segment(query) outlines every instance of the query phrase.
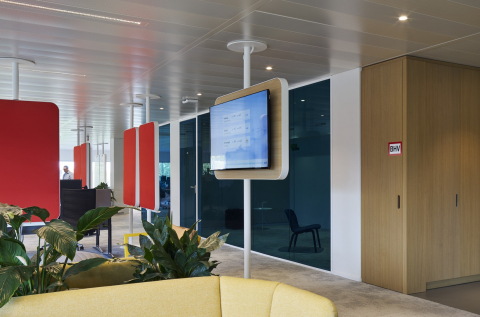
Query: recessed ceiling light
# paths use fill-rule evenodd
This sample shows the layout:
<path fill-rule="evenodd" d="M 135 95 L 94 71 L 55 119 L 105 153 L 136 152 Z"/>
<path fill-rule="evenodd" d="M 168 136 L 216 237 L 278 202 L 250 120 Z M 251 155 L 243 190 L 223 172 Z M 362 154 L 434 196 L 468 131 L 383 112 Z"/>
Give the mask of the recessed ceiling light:
<path fill-rule="evenodd" d="M 266 67 L 266 70 L 270 70 L 274 69 L 270 66 Z"/>
<path fill-rule="evenodd" d="M 160 108 L 158 109 L 163 110 L 165 108 Z"/>
<path fill-rule="evenodd" d="M 323 113 L 321 116 L 324 117 Z"/>
<path fill-rule="evenodd" d="M 70 73 L 60 72 L 51 71 L 41 70 L 34 69 L 20 68 L 21 71 L 26 71 L 43 73 L 56 74 L 63 75 L 78 76 L 83 77 L 87 77 L 87 75 L 83 74 Z M 0 67 L 0 68 L 7 69 L 11 69 L 11 67 L 1 66 Z M 0 1 L 1 3 L 1 0 Z"/>
<path fill-rule="evenodd" d="M 197 93 L 198 97 L 199 96 L 203 95 L 201 93 Z"/>
<path fill-rule="evenodd" d="M 31 4 L 12 1 L 6 0 L 0 0 L 0 2 L 9 4 L 18 5 L 31 8 L 47 10 L 56 12 L 72 14 L 82 16 L 101 19 L 106 20 L 118 22 L 128 23 L 131 24 L 140 25 L 143 23 L 141 22 L 128 20 L 115 18 L 111 17 L 103 16 L 92 14 L 85 13 L 74 11 L 59 9 L 55 8 L 36 5 Z"/>
<path fill-rule="evenodd" d="M 301 102 L 305 102 L 305 100 L 301 100 Z"/>
<path fill-rule="evenodd" d="M 399 19 L 401 21 L 405 21 L 409 18 L 406 16 L 400 16 Z"/>

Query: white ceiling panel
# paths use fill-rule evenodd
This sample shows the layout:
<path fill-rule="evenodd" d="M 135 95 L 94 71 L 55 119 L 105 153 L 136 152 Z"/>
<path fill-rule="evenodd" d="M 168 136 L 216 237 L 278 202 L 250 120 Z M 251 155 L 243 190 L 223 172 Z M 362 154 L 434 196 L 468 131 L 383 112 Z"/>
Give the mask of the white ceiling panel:
<path fill-rule="evenodd" d="M 162 123 L 207 110 L 218 96 L 243 88 L 243 62 L 241 54 L 229 51 L 225 46 L 230 40 L 253 39 L 267 42 L 268 50 L 252 56 L 252 84 L 276 77 L 286 78 L 292 86 L 407 54 L 476 66 L 480 66 L 480 7 L 477 0 L 193 0 L 19 0 L 17 5 L 0 2 L 0 56 L 16 56 L 35 60 L 37 64 L 20 70 L 20 98 L 25 100 L 52 101 L 60 107 L 62 148 L 72 148 L 76 143 L 76 133 L 69 131 L 79 125 L 94 125 L 88 133 L 93 144 L 114 137 L 121 137 L 129 122 L 129 109 L 118 104 L 125 102 L 145 102 L 134 95 L 148 92 L 162 95 L 161 99 L 152 101 L 151 119 Z M 11 97 L 11 68 L 0 64 L 0 99 Z M 135 126 L 145 121 L 145 107 L 135 109 Z M 186 97 L 198 99 L 198 103 L 182 104 L 181 100 Z M 407 15 L 409 19 L 404 22 L 397 21 L 400 15 Z M 107 20 L 86 15 L 104 16 Z M 265 66 L 271 66 L 274 70 L 266 71 Z M 118 19 L 140 23 L 119 22 Z M 52 8 L 47 11 L 37 6 Z"/>

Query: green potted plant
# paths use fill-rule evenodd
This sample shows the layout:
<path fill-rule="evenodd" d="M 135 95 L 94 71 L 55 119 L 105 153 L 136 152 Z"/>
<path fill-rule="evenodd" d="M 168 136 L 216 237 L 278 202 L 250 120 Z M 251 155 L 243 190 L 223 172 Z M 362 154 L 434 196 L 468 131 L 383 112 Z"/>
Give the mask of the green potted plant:
<path fill-rule="evenodd" d="M 153 224 L 143 220 L 143 226 L 148 236 L 139 235 L 140 247 L 127 244 L 128 250 L 136 259 L 138 264 L 133 278 L 125 283 L 134 283 L 170 279 L 195 277 L 215 275 L 211 271 L 218 266 L 218 261 L 211 261 L 210 256 L 211 252 L 221 247 L 227 240 L 228 234 L 219 236 L 220 232 L 216 232 L 206 239 L 199 243 L 198 234 L 195 230 L 196 223 L 179 238 L 170 221 L 167 216 L 165 221 L 159 217 L 156 217 Z"/>
<path fill-rule="evenodd" d="M 113 190 L 110 189 L 107 183 L 103 182 L 100 183 L 100 184 L 95 187 L 95 189 L 106 190 L 110 190 L 110 194 L 111 194 L 110 198 L 112 202 L 116 201 Z"/>
<path fill-rule="evenodd" d="M 69 277 L 91 269 L 111 260 L 102 258 L 92 258 L 67 266 L 67 261 L 75 257 L 78 241 L 82 240 L 87 231 L 94 229 L 117 213 L 124 207 L 102 207 L 88 211 L 79 220 L 75 231 L 66 221 L 55 219 L 45 222 L 50 215 L 47 210 L 37 207 L 20 208 L 16 206 L 0 205 L 0 212 L 3 216 L 0 220 L 0 309 L 8 302 L 12 296 L 21 296 L 53 292 L 58 291 L 64 288 L 68 289 L 65 279 Z M 44 222 L 44 226 L 34 231 L 38 237 L 37 251 L 33 257 L 28 258 L 24 244 L 20 240 L 20 228 L 23 222 L 30 221 L 32 216 L 36 216 Z M 64 254 L 66 260 L 62 263 L 55 262 Z M 9 231 L 7 225 L 12 226 Z M 43 247 L 40 243 L 43 238 Z"/>

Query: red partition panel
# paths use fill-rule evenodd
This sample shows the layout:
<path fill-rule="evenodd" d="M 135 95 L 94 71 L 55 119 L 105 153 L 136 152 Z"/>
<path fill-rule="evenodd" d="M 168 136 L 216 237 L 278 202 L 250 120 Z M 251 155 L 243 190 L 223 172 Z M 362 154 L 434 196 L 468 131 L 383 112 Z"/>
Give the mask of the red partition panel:
<path fill-rule="evenodd" d="M 124 204 L 131 206 L 139 206 L 139 168 L 138 149 L 139 145 L 138 138 L 138 128 L 131 128 L 131 129 L 124 131 L 124 165 L 123 172 L 124 170 L 123 178 L 123 198 Z"/>
<path fill-rule="evenodd" d="M 139 169 L 140 175 L 139 179 L 140 183 L 140 206 L 147 209 L 158 210 L 160 205 L 159 188 L 159 146 L 158 142 L 159 128 L 157 122 L 150 122 L 139 127 Z"/>
<path fill-rule="evenodd" d="M 81 149 L 81 159 L 80 157 L 81 172 L 80 177 L 75 177 L 78 179 L 82 179 L 82 186 L 90 186 L 90 181 L 89 183 L 90 177 L 90 144 L 88 143 L 84 143 L 80 145 Z"/>
<path fill-rule="evenodd" d="M 77 146 L 75 147 L 74 148 L 74 179 L 81 179 L 82 172 L 81 155 L 81 146 Z"/>
<path fill-rule="evenodd" d="M 59 109 L 54 103 L 0 100 L 0 202 L 16 205 L 22 207 L 37 206 L 47 209 L 50 213 L 50 219 L 57 218 L 59 214 Z M 33 216 L 32 221 L 41 221 Z"/>

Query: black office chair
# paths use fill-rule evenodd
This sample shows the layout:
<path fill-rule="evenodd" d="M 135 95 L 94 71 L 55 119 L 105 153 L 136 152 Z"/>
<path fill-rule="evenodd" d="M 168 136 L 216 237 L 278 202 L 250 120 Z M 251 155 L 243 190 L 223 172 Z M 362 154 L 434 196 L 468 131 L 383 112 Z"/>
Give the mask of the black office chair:
<path fill-rule="evenodd" d="M 294 245 L 294 249 L 296 246 L 298 235 L 303 233 L 310 232 L 312 233 L 313 241 L 314 242 L 315 254 L 317 251 L 315 236 L 315 232 L 316 230 L 319 247 L 321 249 L 321 245 L 319 237 L 318 229 L 322 226 L 318 224 L 314 224 L 307 226 L 302 226 L 304 227 L 299 226 L 297 217 L 295 213 L 292 209 L 285 209 L 285 213 L 289 221 L 290 227 L 293 233 L 291 237 L 288 252 L 290 252 L 291 245 L 295 237 Z"/>

